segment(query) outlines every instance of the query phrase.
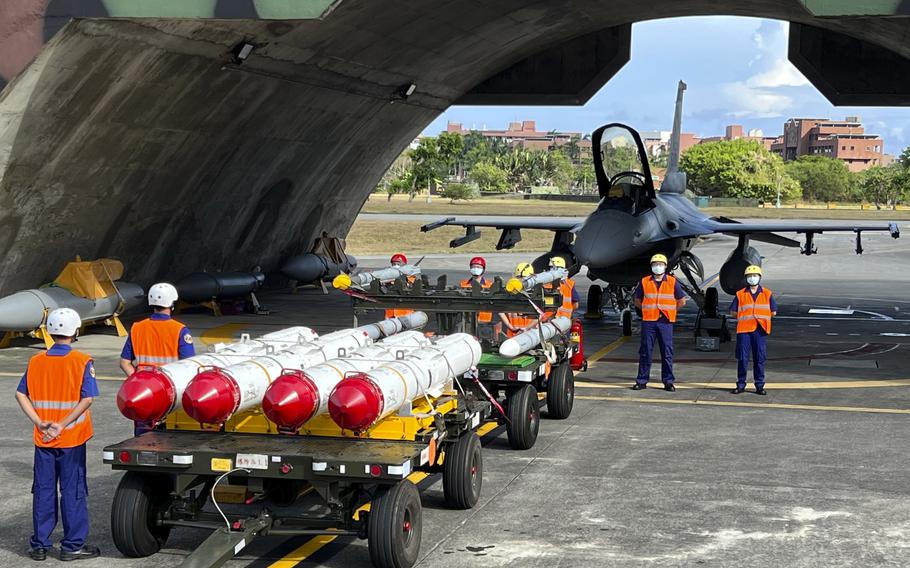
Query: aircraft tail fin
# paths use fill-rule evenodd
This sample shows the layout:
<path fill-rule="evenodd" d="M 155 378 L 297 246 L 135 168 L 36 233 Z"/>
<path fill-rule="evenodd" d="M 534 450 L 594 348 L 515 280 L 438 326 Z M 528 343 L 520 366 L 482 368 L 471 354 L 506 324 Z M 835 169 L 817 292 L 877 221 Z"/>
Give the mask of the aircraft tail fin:
<path fill-rule="evenodd" d="M 687 182 L 686 177 L 684 172 L 679 171 L 679 161 L 681 150 L 681 122 L 684 92 L 688 86 L 682 81 L 679 80 L 672 131 L 671 135 L 668 160 L 668 166 L 665 178 L 661 185 L 660 191 L 668 193 L 684 193 L 686 188 Z"/>

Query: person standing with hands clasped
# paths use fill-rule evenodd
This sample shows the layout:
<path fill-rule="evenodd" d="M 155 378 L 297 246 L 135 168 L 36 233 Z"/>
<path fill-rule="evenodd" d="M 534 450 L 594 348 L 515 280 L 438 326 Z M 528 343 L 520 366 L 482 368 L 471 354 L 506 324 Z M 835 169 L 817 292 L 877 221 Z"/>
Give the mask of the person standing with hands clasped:
<path fill-rule="evenodd" d="M 71 348 L 82 319 L 73 309 L 63 308 L 52 311 L 47 317 L 46 328 L 55 343 L 45 352 L 32 357 L 17 389 L 16 398 L 22 410 L 34 424 L 33 529 L 30 545 L 29 558 L 43 562 L 52 546 L 50 537 L 57 523 L 59 486 L 59 509 L 62 516 L 64 534 L 61 543 L 60 561 L 94 558 L 100 555 L 100 549 L 84 544 L 90 527 L 87 503 L 86 458 L 86 443 L 94 433 L 89 407 L 99 394 L 91 356 Z"/>
<path fill-rule="evenodd" d="M 685 292 L 674 276 L 667 274 L 667 256 L 657 253 L 650 260 L 652 274 L 644 277 L 634 292 L 636 307 L 641 309 L 642 315 L 641 338 L 638 374 L 632 390 L 642 390 L 646 388 L 650 373 L 652 352 L 655 341 L 659 344 L 661 356 L 661 377 L 665 390 L 672 392 L 676 390 L 673 369 L 673 326 L 677 317 L 677 312 L 685 303 Z"/>
<path fill-rule="evenodd" d="M 746 268 L 744 273 L 747 286 L 737 293 L 730 306 L 730 315 L 737 317 L 737 333 L 736 354 L 738 363 L 736 387 L 730 393 L 739 395 L 745 391 L 750 353 L 753 360 L 753 379 L 757 394 L 766 396 L 765 383 L 766 338 L 771 332 L 771 319 L 777 312 L 777 304 L 770 289 L 761 286 L 762 272 L 760 266 L 752 265 Z"/>

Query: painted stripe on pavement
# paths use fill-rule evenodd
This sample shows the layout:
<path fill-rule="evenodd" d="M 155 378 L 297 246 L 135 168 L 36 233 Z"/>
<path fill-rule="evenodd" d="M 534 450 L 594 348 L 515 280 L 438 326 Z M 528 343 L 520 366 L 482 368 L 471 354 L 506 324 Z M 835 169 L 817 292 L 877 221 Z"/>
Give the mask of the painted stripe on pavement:
<path fill-rule="evenodd" d="M 596 352 L 590 357 L 588 359 L 589 364 L 594 362 L 600 359 L 622 345 L 631 338 L 627 336 L 623 336 L 609 344 L 603 348 Z"/>
<path fill-rule="evenodd" d="M 576 395 L 576 399 L 596 401 L 623 402 L 711 406 L 743 407 L 752 408 L 764 408 L 790 410 L 802 410 L 848 412 L 890 414 L 910 414 L 910 409 L 900 409 L 814 405 L 774 403 L 718 401 L 670 399 L 656 399 L 637 397 L 624 397 Z"/>

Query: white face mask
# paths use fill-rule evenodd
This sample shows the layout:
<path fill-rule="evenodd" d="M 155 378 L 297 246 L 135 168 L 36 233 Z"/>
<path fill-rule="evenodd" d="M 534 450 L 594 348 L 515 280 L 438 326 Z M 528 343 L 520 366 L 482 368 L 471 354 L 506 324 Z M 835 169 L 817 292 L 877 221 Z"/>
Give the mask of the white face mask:
<path fill-rule="evenodd" d="M 760 276 L 756 275 L 749 275 L 746 279 L 747 283 L 751 286 L 755 286 L 759 284 L 760 280 Z"/>
<path fill-rule="evenodd" d="M 666 265 L 662 263 L 656 263 L 651 266 L 652 272 L 656 275 L 661 275 L 665 273 L 666 269 Z"/>
<path fill-rule="evenodd" d="M 472 266 L 470 269 L 470 273 L 475 276 L 479 276 L 483 274 L 484 270 L 482 267 L 478 266 Z"/>

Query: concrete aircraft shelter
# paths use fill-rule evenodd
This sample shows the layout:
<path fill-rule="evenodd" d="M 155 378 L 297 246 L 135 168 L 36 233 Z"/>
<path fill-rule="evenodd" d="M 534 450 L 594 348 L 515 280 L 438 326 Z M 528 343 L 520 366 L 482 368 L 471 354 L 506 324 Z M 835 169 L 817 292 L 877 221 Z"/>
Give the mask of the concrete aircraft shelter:
<path fill-rule="evenodd" d="M 790 21 L 790 60 L 836 105 L 908 105 L 910 96 L 910 1 L 853 2 L 834 0 L 542 0 L 419 0 L 298 0 L 4 0 L 0 5 L 0 100 L 0 295 L 46 283 L 72 256 L 122 258 L 128 278 L 145 284 L 158 277 L 176 278 L 195 270 L 275 269 L 284 257 L 306 251 L 323 231 L 343 237 L 384 169 L 428 123 L 451 104 L 583 104 L 628 61 L 632 23 L 648 19 L 713 14 L 764 17 Z M 255 47 L 244 61 L 236 57 L 245 42 Z"/>

